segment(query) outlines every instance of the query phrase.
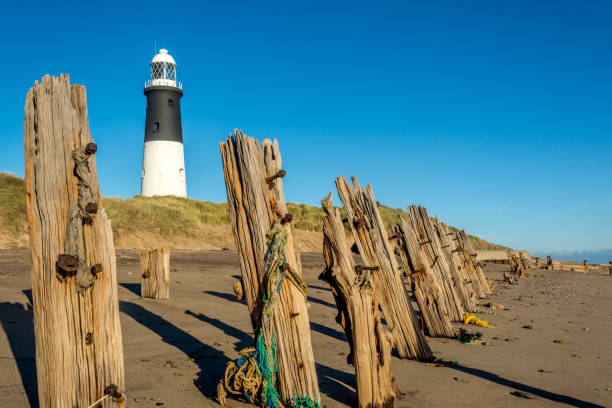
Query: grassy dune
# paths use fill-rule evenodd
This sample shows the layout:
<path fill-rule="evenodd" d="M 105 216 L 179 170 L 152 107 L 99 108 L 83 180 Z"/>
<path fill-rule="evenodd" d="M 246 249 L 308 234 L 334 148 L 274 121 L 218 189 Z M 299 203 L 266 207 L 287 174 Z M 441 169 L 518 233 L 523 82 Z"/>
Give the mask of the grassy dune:
<path fill-rule="evenodd" d="M 147 197 L 137 196 L 129 199 L 113 198 L 104 198 L 102 204 L 112 222 L 116 246 L 120 248 L 137 248 L 159 246 L 166 246 L 170 248 L 203 249 L 234 248 L 226 203 L 215 203 L 171 196 L 157 197 Z M 26 247 L 29 243 L 26 220 L 24 196 L 24 180 L 6 173 L 0 173 L 0 248 Z M 304 250 L 316 250 L 320 244 L 321 218 L 322 212 L 320 208 L 303 204 L 289 203 L 288 208 L 294 219 L 298 244 Z M 407 217 L 408 213 L 404 210 L 381 206 L 380 214 L 388 228 L 397 221 L 400 215 Z M 476 249 L 501 249 L 505 247 L 490 243 L 477 237 L 469 236 Z M 450 227 L 453 232 L 456 228 Z"/>

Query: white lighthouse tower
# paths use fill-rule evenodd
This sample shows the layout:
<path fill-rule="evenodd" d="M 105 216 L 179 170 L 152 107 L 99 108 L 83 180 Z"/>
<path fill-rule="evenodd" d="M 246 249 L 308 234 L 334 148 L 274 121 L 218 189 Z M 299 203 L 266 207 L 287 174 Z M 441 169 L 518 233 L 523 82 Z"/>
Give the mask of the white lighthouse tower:
<path fill-rule="evenodd" d="M 144 92 L 147 99 L 145 134 L 141 188 L 141 195 L 145 196 L 164 195 L 170 195 L 186 197 L 186 186 L 180 103 L 180 99 L 183 95 L 181 83 L 177 81 L 175 61 L 166 49 L 160 49 L 158 54 L 154 56 L 150 64 L 150 80 L 146 81 Z"/>

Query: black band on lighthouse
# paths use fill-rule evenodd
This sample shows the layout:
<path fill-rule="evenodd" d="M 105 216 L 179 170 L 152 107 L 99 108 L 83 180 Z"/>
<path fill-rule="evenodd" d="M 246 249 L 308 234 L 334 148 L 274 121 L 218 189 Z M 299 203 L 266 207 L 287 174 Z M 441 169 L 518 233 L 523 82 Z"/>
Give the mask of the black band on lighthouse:
<path fill-rule="evenodd" d="M 147 98 L 146 120 L 145 127 L 145 143 L 151 141 L 173 141 L 183 143 L 182 136 L 182 127 L 181 118 L 180 99 L 183 95 L 182 90 L 176 87 L 155 85 L 145 88 L 144 93 Z"/>

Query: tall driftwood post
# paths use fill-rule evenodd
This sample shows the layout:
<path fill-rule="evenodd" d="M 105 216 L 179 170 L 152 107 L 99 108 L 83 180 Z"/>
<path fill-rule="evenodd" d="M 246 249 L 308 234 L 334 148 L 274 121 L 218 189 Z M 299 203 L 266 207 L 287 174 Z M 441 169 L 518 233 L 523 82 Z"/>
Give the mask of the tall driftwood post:
<path fill-rule="evenodd" d="M 122 339 L 117 296 L 116 263 L 111 225 L 101 205 L 101 196 L 97 176 L 95 152 L 97 148 L 92 142 L 88 122 L 85 86 L 70 85 L 69 76 L 64 74 L 60 78 L 45 76 L 39 85 L 37 81 L 27 94 L 25 108 L 25 180 L 27 217 L 30 231 L 32 263 L 32 284 L 39 402 L 41 407 L 88 407 L 107 393 L 112 393 L 97 406 L 110 408 L 122 405 L 120 393 L 124 390 L 124 377 Z M 116 385 L 115 392 L 107 387 Z"/>
<path fill-rule="evenodd" d="M 476 259 L 477 255 L 471 243 L 467 234 L 464 230 L 457 231 L 456 237 L 459 249 L 463 252 L 466 263 L 469 259 L 476 274 L 477 284 L 483 292 L 484 296 L 489 295 L 493 292 L 492 282 L 486 278 L 480 264 Z"/>
<path fill-rule="evenodd" d="M 413 227 L 404 219 L 400 217 L 400 224 L 395 226 L 393 230 L 395 236 L 394 243 L 403 266 L 404 272 L 407 276 L 420 309 L 425 326 L 432 337 L 454 337 L 456 334 L 451 322 L 442 290 L 438 281 L 427 260 L 426 254 L 422 250 Z"/>
<path fill-rule="evenodd" d="M 308 311 L 303 291 L 295 281 L 301 279 L 301 265 L 293 244 L 290 222 L 292 217 L 288 214 L 283 192 L 283 178 L 286 173 L 281 168 L 281 158 L 278 142 L 265 139 L 262 144 L 237 130 L 225 142 L 220 144 L 231 221 L 239 255 L 244 292 L 255 334 L 262 325 L 262 312 L 265 306 L 262 296 L 266 291 L 266 285 L 272 284 L 265 269 L 268 246 L 268 235 L 274 226 L 280 226 L 280 232 L 286 235 L 283 270 L 294 272 L 293 279 L 284 279 L 278 298 L 271 308 L 271 329 L 275 334 L 278 357 L 277 387 L 283 404 L 290 404 L 292 398 L 307 397 L 315 401 L 320 401 L 320 397 L 311 340 Z"/>
<path fill-rule="evenodd" d="M 457 284 L 456 288 L 460 295 L 465 309 L 469 311 L 475 311 L 478 303 L 478 295 L 473 285 L 477 283 L 470 274 L 471 269 L 467 269 L 461 252 L 457 245 L 457 240 L 449 230 L 447 226 L 436 217 L 434 220 L 434 226 L 442 249 L 446 257 L 452 272 L 450 273 L 457 279 Z M 472 265 L 470 260 L 469 266 Z"/>
<path fill-rule="evenodd" d="M 434 272 L 438 281 L 441 286 L 446 302 L 446 308 L 452 321 L 463 321 L 463 317 L 465 310 L 462 301 L 457 292 L 454 278 L 451 274 L 450 266 L 443 252 L 432 223 L 425 208 L 412 205 L 409 208 L 409 212 L 411 223 L 415 229 L 420 245 L 427 257 L 427 261 Z"/>
<path fill-rule="evenodd" d="M 145 298 L 162 299 L 170 299 L 170 252 L 166 249 L 154 249 L 140 252 L 141 293 L 141 297 Z"/>
<path fill-rule="evenodd" d="M 343 176 L 336 178 L 336 187 L 353 234 L 359 252 L 366 267 L 379 267 L 378 271 L 373 274 L 375 293 L 380 303 L 384 316 L 393 336 L 394 343 L 400 358 L 408 358 L 426 361 L 433 359 L 433 355 L 427 343 L 414 310 L 405 290 L 400 273 L 396 257 L 389 243 L 385 226 L 379 213 L 372 189 L 369 185 L 362 189 L 356 179 L 352 177 L 353 187 Z"/>
<path fill-rule="evenodd" d="M 339 210 L 333 208 L 331 193 L 321 203 L 326 214 L 323 219 L 324 248 L 323 249 L 326 267 L 323 277 L 333 289 L 339 313 L 347 318 L 342 321 L 352 350 L 349 359 L 356 369 L 356 385 L 359 408 L 374 408 L 393 407 L 398 391 L 391 369 L 391 356 L 392 338 L 382 324 L 378 308 L 378 302 L 374 296 L 370 271 L 359 265 L 355 265 L 346 236 Z"/>

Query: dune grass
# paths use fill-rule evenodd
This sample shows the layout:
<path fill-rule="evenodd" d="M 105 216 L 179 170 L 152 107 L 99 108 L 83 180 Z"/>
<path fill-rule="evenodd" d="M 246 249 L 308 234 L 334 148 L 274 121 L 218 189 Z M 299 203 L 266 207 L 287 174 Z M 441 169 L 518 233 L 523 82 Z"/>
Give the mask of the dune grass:
<path fill-rule="evenodd" d="M 125 231 L 136 233 L 140 230 L 154 231 L 168 238 L 177 236 L 188 237 L 195 236 L 195 232 L 204 225 L 230 225 L 227 203 L 215 203 L 171 196 L 151 197 L 136 196 L 128 199 L 114 198 L 104 198 L 102 204 L 112 222 L 114 232 Z M 0 233 L 9 236 L 22 236 L 27 233 L 24 193 L 24 179 L 5 173 L 0 173 Z M 297 203 L 287 203 L 288 210 L 294 217 L 294 228 L 310 231 L 322 231 L 322 218 L 323 212 L 321 208 Z M 380 205 L 379 210 L 384 223 L 388 229 L 399 220 L 399 215 L 408 218 L 408 211 Z M 482 239 L 470 235 L 469 238 L 476 249 L 505 249 L 505 247 L 490 243 Z M 449 227 L 453 233 L 457 231 L 454 227 Z M 344 218 L 344 212 L 341 208 L 341 213 Z"/>
<path fill-rule="evenodd" d="M 27 233 L 26 214 L 25 198 L 24 196 L 25 186 L 24 179 L 20 178 L 8 173 L 0 173 L 0 232 L 3 236 L 2 241 L 11 242 L 19 241 L 22 236 Z"/>

